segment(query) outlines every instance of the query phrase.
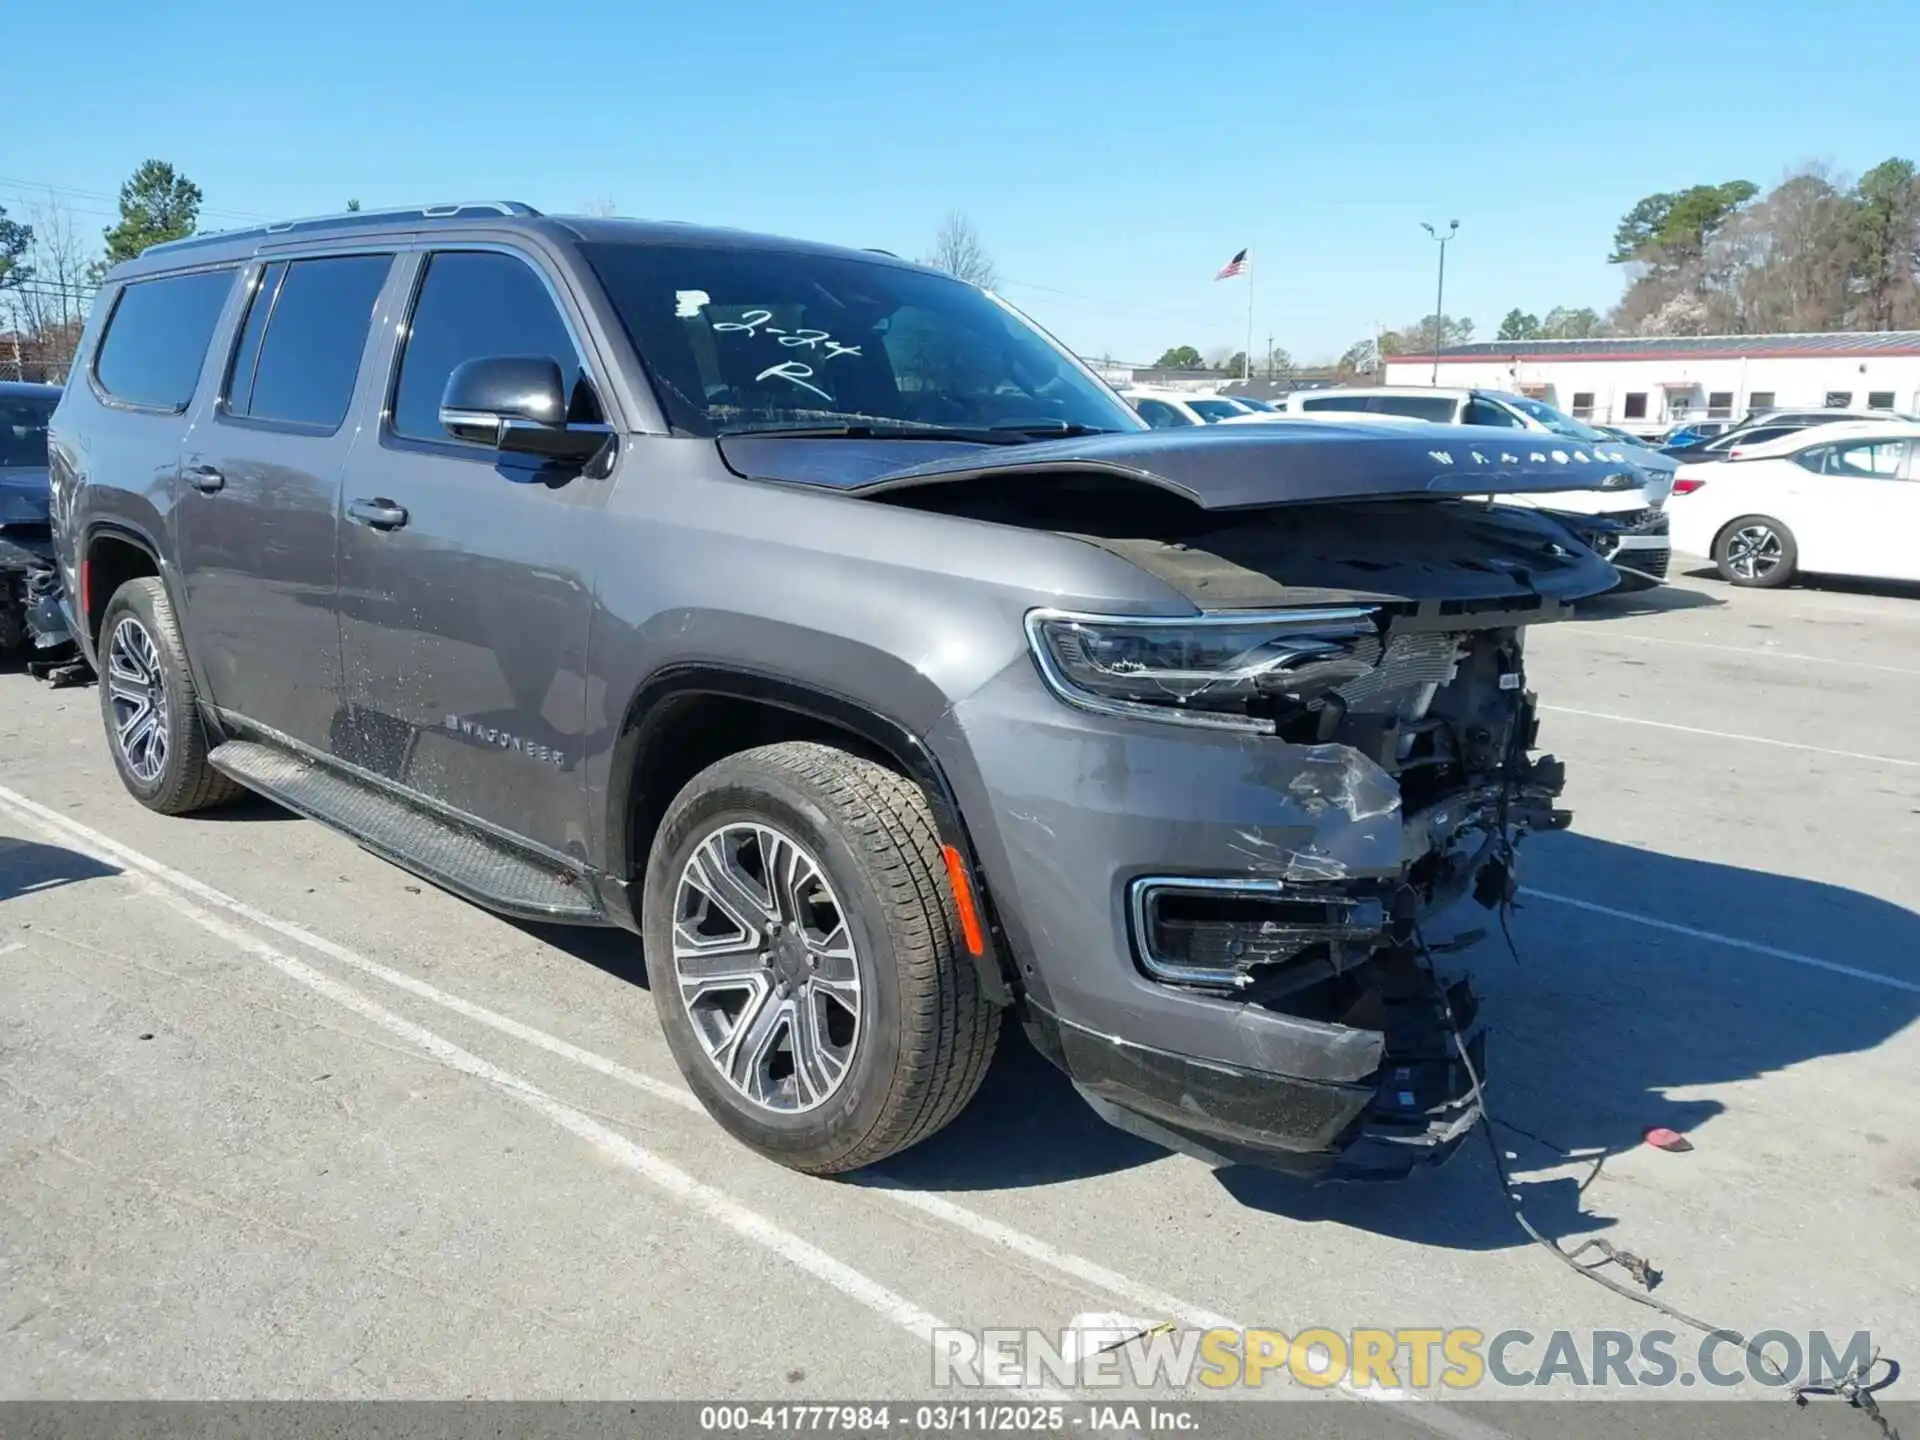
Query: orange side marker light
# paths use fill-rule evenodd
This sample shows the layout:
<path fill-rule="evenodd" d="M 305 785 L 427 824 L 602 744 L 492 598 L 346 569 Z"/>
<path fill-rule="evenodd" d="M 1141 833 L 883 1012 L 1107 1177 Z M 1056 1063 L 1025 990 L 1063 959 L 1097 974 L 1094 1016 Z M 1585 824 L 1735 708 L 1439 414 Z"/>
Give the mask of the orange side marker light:
<path fill-rule="evenodd" d="M 951 845 L 942 845 L 943 857 L 955 900 L 964 940 L 970 955 L 979 957 L 985 954 L 985 940 L 966 866 L 957 849 Z"/>

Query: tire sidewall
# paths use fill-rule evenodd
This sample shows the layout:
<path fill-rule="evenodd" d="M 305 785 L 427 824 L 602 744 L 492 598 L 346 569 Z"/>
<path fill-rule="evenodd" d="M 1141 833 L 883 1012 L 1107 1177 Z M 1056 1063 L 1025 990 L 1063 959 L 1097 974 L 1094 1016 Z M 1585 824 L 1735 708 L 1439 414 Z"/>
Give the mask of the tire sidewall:
<path fill-rule="evenodd" d="M 883 1117 L 900 1055 L 901 995 L 894 939 L 885 921 L 884 903 L 863 865 L 821 802 L 777 769 L 723 763 L 690 786 L 670 809 L 652 846 L 642 900 L 645 962 L 662 1027 L 679 1068 L 710 1113 L 744 1144 L 807 1167 L 824 1166 L 854 1149 Z M 829 1102 L 793 1116 L 755 1108 L 718 1074 L 695 1032 L 678 990 L 672 951 L 672 928 L 679 877 L 695 845 L 714 830 L 733 822 L 769 823 L 799 841 L 821 866 L 843 906 L 843 915 L 853 939 L 862 988 L 858 1038 L 850 1072 Z"/>
<path fill-rule="evenodd" d="M 172 642 L 173 629 L 156 614 L 155 595 L 149 582 L 134 580 L 123 585 L 108 602 L 99 634 L 100 677 L 99 684 L 101 712 L 107 732 L 108 748 L 123 784 L 142 804 L 153 805 L 182 783 L 183 769 L 190 757 L 190 729 L 196 719 L 195 699 L 185 673 L 184 656 Z M 159 658 L 167 706 L 167 756 L 159 775 L 151 782 L 143 781 L 129 769 L 119 741 L 107 671 L 113 634 L 120 622 L 129 615 L 136 619 L 150 635 Z"/>

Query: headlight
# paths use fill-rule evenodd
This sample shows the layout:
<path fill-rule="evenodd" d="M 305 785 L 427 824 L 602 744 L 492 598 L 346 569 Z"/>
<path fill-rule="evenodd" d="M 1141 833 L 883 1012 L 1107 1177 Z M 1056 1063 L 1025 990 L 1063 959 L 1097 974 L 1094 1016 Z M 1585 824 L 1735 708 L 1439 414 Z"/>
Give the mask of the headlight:
<path fill-rule="evenodd" d="M 1298 703 L 1370 671 L 1382 656 L 1378 628 L 1370 608 L 1323 608 L 1273 613 L 1169 619 L 1071 614 L 1048 610 L 1030 611 L 1026 623 L 1036 661 L 1049 686 L 1066 702 L 1098 712 L 1245 730 L 1270 729 L 1275 708 Z"/>

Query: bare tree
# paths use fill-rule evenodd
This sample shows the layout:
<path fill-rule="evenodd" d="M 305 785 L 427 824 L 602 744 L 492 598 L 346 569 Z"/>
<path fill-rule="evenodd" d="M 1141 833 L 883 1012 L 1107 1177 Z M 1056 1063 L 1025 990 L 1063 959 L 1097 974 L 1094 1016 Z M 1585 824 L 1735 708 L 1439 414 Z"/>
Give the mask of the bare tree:
<path fill-rule="evenodd" d="M 24 361 L 32 364 L 38 379 L 65 380 L 95 288 L 89 276 L 95 262 L 92 244 L 68 207 L 51 191 L 45 201 L 30 208 L 33 237 L 28 254 L 32 279 L 10 295 L 15 331 L 20 335 Z"/>
<path fill-rule="evenodd" d="M 936 233 L 933 252 L 925 259 L 926 263 L 984 289 L 993 289 L 997 279 L 993 263 L 969 217 L 960 209 L 948 211 Z"/>

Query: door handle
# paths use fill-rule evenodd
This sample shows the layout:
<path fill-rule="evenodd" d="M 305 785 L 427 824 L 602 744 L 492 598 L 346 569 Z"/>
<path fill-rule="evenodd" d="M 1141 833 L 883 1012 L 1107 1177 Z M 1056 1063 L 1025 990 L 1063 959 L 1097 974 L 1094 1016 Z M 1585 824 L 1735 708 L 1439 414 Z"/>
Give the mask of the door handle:
<path fill-rule="evenodd" d="M 405 508 L 385 498 L 355 499 L 347 507 L 349 517 L 358 522 L 379 530 L 393 530 L 405 525 L 409 517 Z"/>
<path fill-rule="evenodd" d="M 224 488 L 225 478 L 222 472 L 211 466 L 199 465 L 186 468 L 185 475 L 188 481 L 195 489 L 203 493 L 210 494 L 217 492 Z"/>

